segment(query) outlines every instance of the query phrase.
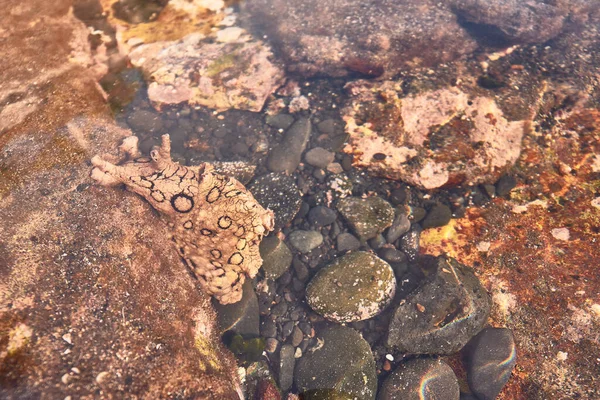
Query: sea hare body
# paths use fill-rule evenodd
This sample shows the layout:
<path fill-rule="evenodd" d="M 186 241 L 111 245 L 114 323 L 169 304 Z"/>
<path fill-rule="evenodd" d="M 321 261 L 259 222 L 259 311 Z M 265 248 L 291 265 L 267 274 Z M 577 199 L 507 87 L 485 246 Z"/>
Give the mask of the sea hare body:
<path fill-rule="evenodd" d="M 171 161 L 169 135 L 163 135 L 161 147 L 155 146 L 148 157 L 142 157 L 138 149 L 137 137 L 131 136 L 124 140 L 119 150 L 125 155 L 125 161 L 117 165 L 111 163 L 98 156 L 92 158 L 93 169 L 90 176 L 99 183 L 106 186 L 125 184 L 128 189 L 142 196 L 156 209 L 165 216 L 173 232 L 173 240 L 179 253 L 200 282 L 202 287 L 222 304 L 235 303 L 241 299 L 245 276 L 254 277 L 262 264 L 258 246 L 263 236 L 273 229 L 274 223 L 273 211 L 263 209 L 248 190 L 235 179 L 215 173 L 209 164 L 187 167 Z"/>

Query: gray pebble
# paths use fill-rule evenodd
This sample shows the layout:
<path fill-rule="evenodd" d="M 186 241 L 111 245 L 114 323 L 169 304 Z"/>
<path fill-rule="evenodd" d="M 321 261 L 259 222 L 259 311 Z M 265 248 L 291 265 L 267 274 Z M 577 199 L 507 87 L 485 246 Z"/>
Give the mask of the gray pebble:
<path fill-rule="evenodd" d="M 290 243 L 295 249 L 302 253 L 307 253 L 319 246 L 323 243 L 323 237 L 320 232 L 312 231 L 300 230 L 296 230 L 291 232 L 288 238 Z"/>
<path fill-rule="evenodd" d="M 290 389 L 292 385 L 294 377 L 295 358 L 294 355 L 295 351 L 293 346 L 289 344 L 284 344 L 281 348 L 280 352 L 279 373 L 279 386 L 282 391 L 286 391 Z"/>
<path fill-rule="evenodd" d="M 311 125 L 310 120 L 303 118 L 295 122 L 288 130 L 285 134 L 281 143 L 270 152 L 267 162 L 267 167 L 274 172 L 283 172 L 292 173 L 298 166 L 301 160 L 301 156 L 305 148 L 311 133 Z"/>
<path fill-rule="evenodd" d="M 403 263 L 407 261 L 407 256 L 401 251 L 391 247 L 385 247 L 380 249 L 378 253 L 381 258 L 390 263 Z"/>
<path fill-rule="evenodd" d="M 303 339 L 303 333 L 301 329 L 297 326 L 295 326 L 292 332 L 291 338 L 291 342 L 294 347 L 295 347 L 299 346 Z"/>
<path fill-rule="evenodd" d="M 308 214 L 308 219 L 311 225 L 319 227 L 329 225 L 333 223 L 337 218 L 337 213 L 333 210 L 327 207 L 323 206 L 318 206 L 311 209 Z"/>
<path fill-rule="evenodd" d="M 361 244 L 359 240 L 353 235 L 349 233 L 342 233 L 337 236 L 336 240 L 336 244 L 337 250 L 341 252 L 345 251 L 356 250 L 360 248 Z"/>
<path fill-rule="evenodd" d="M 267 115 L 266 120 L 267 124 L 278 129 L 282 129 L 284 130 L 291 126 L 294 122 L 294 118 L 292 115 L 281 113 L 282 114 L 271 115 Z"/>
<path fill-rule="evenodd" d="M 334 153 L 326 150 L 320 147 L 316 147 L 306 152 L 305 156 L 305 160 L 308 164 L 321 169 L 326 169 L 329 164 L 333 162 L 335 155 Z"/>
<path fill-rule="evenodd" d="M 452 216 L 452 212 L 448 206 L 443 204 L 437 204 L 431 208 L 431 209 L 427 214 L 421 225 L 425 229 L 444 226 L 449 222 Z"/>
<path fill-rule="evenodd" d="M 410 230 L 411 224 L 406 214 L 398 212 L 394 219 L 393 223 L 388 230 L 386 234 L 386 239 L 388 243 L 393 243 L 397 240 L 404 234 Z"/>

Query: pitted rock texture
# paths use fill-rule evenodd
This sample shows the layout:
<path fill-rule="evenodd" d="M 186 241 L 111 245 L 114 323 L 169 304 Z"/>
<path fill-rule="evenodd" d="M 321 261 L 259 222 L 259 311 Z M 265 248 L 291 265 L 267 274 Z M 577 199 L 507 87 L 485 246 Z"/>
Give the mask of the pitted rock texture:
<path fill-rule="evenodd" d="M 97 156 L 92 159 L 93 168 L 91 176 L 100 184 L 110 186 L 125 184 L 127 188 L 148 200 L 153 207 L 166 216 L 173 231 L 173 239 L 180 255 L 197 278 L 205 291 L 214 296 L 223 304 L 235 303 L 241 299 L 242 288 L 246 275 L 253 279 L 262 264 L 258 246 L 264 235 L 274 228 L 274 216 L 272 211 L 264 209 L 244 187 L 235 179 L 214 173 L 212 166 L 205 163 L 198 166 L 186 167 L 172 161 L 170 155 L 170 141 L 168 135 L 162 135 L 162 146 L 153 148 L 149 158 L 142 157 L 137 147 L 137 137 L 131 136 L 124 140 L 120 148 L 126 158 L 122 165 L 115 165 Z"/>
<path fill-rule="evenodd" d="M 494 98 L 464 91 L 455 87 L 444 87 L 405 96 L 401 87 L 401 82 L 391 81 L 382 82 L 356 81 L 346 86 L 352 98 L 345 110 L 346 131 L 351 135 L 344 151 L 354 154 L 354 163 L 384 177 L 403 181 L 424 189 L 433 189 L 463 184 L 493 183 L 517 161 L 521 150 L 521 141 L 527 127 L 528 119 L 514 120 L 506 114 Z"/>

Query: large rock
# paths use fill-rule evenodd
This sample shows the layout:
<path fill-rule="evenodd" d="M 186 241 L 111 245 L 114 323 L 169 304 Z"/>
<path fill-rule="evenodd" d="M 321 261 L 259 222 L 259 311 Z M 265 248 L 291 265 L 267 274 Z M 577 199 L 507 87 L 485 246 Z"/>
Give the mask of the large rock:
<path fill-rule="evenodd" d="M 394 295 L 396 287 L 396 280 L 392 269 L 389 264 L 371 253 L 359 251 L 350 253 L 338 258 L 318 272 L 309 283 L 306 290 L 306 298 L 309 305 L 316 312 L 331 320 L 338 322 L 347 322 L 358 321 L 371 318 L 380 313 L 391 301 Z"/>
<path fill-rule="evenodd" d="M 525 1 L 515 0 L 451 0 L 454 11 L 462 18 L 471 23 L 487 27 L 488 32 L 493 32 L 508 40 L 523 43 L 542 43 L 560 34 L 567 24 L 573 21 L 582 22 L 588 19 L 586 15 L 594 9 L 598 7 L 594 0 L 566 0 L 554 2 L 549 2 L 541 0 L 529 0 Z M 490 31 L 490 27 L 496 28 Z"/>
<path fill-rule="evenodd" d="M 379 400 L 458 400 L 460 395 L 459 385 L 456 375 L 448 364 L 439 359 L 414 359 L 403 363 L 397 368 L 385 379 L 377 398 Z"/>
<path fill-rule="evenodd" d="M 352 96 L 349 105 L 345 110 L 346 131 L 351 135 L 344 151 L 354 153 L 354 163 L 387 178 L 401 180 L 424 189 L 433 189 L 451 185 L 486 183 L 494 182 L 514 164 L 520 155 L 522 138 L 527 126 L 527 119 L 515 119 L 506 115 L 494 98 L 464 91 L 455 87 L 442 87 L 405 96 L 400 82 L 386 81 L 381 83 L 358 81 L 346 86 Z"/>
<path fill-rule="evenodd" d="M 16 110 L 20 101 L 31 102 L 35 117 L 20 114 L 20 122 L 6 124 L 0 142 L 0 275 L 0 398 L 59 398 L 122 397 L 126 394 L 139 397 L 162 398 L 175 396 L 238 398 L 236 370 L 231 354 L 221 347 L 209 298 L 201 292 L 181 261 L 168 237 L 169 230 L 144 201 L 127 192 L 94 186 L 90 178 L 89 160 L 93 154 L 114 151 L 121 139 L 129 133 L 115 126 L 93 76 L 74 60 L 81 43 L 86 43 L 89 31 L 69 15 L 70 1 L 47 2 L 34 0 L 26 3 L 10 0 L 5 6 L 12 11 L 3 17 L 0 56 L 4 61 L 0 82 L 3 94 L 17 89 L 22 95 L 1 98 Z"/>
<path fill-rule="evenodd" d="M 467 375 L 469 386 L 478 399 L 485 400 L 494 400 L 508 381 L 515 366 L 517 361 L 517 352 L 516 345 L 512 331 L 505 328 L 490 328 L 483 329 L 477 336 L 476 335 L 466 347 Z"/>
<path fill-rule="evenodd" d="M 451 354 L 458 351 L 475 335 L 484 327 L 490 312 L 491 301 L 487 293 L 471 270 L 453 259 L 441 256 L 433 260 L 429 268 L 433 270 L 424 283 L 414 291 L 396 308 L 389 326 L 387 345 L 407 353 L 420 354 Z"/>
<path fill-rule="evenodd" d="M 355 399 L 362 400 L 374 400 L 377 389 L 377 377 L 374 360 L 369 344 L 364 340 L 359 332 L 347 327 L 333 325 L 323 328 L 317 335 L 320 344 L 300 358 L 296 366 L 294 377 L 295 384 L 300 392 L 306 392 L 320 390 L 326 393 L 331 389 Z"/>
<path fill-rule="evenodd" d="M 448 6 L 432 0 L 417 0 L 364 3 L 347 0 L 337 0 L 324 3 L 317 0 L 294 2 L 283 0 L 251 0 L 243 4 L 250 15 L 248 21 L 260 35 L 266 34 L 284 58 L 290 71 L 308 75 L 319 75 L 344 76 L 355 72 L 371 76 L 390 75 L 417 66 L 431 66 L 454 59 L 470 52 L 476 47 L 476 42 L 461 26 Z"/>
<path fill-rule="evenodd" d="M 219 110 L 225 110 L 231 108 L 254 111 L 260 111 L 269 95 L 277 89 L 283 81 L 283 71 L 271 61 L 272 55 L 271 50 L 263 42 L 244 37 L 225 43 L 212 43 L 204 41 L 204 34 L 191 34 L 180 41 L 174 42 L 158 42 L 139 46 L 130 53 L 131 62 L 142 69 L 145 75 L 151 82 L 148 87 L 148 97 L 156 107 L 166 104 L 174 104 L 185 102 L 195 105 L 200 105 Z"/>

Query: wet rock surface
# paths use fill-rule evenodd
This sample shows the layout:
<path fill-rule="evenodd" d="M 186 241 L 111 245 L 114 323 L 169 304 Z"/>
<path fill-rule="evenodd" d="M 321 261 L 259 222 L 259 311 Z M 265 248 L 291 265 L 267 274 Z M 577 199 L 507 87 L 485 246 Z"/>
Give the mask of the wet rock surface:
<path fill-rule="evenodd" d="M 456 376 L 451 367 L 443 361 L 438 359 L 426 359 L 414 359 L 403 363 L 392 372 L 385 380 L 377 397 L 378 400 L 410 400 L 433 399 L 458 400 L 460 395 L 459 384 Z"/>
<path fill-rule="evenodd" d="M 258 301 L 251 280 L 247 280 L 243 286 L 243 292 L 241 300 L 234 304 L 223 305 L 216 301 L 213 301 L 213 305 L 217 314 L 217 324 L 221 334 L 229 331 L 243 336 L 246 335 L 252 337 L 259 336 L 259 322 L 260 324 Z"/>
<path fill-rule="evenodd" d="M 358 332 L 351 328 L 333 325 L 328 325 L 319 331 L 318 336 L 321 344 L 319 348 L 304 355 L 298 362 L 295 372 L 295 383 L 301 393 L 313 390 L 334 390 L 340 393 L 359 399 L 374 399 L 377 389 L 377 380 L 374 361 L 369 345 Z"/>
<path fill-rule="evenodd" d="M 347 131 L 351 137 L 345 151 L 355 155 L 354 163 L 388 178 L 401 180 L 425 189 L 432 189 L 463 184 L 474 184 L 494 182 L 515 163 L 520 153 L 521 141 L 531 115 L 517 119 L 505 114 L 495 99 L 478 93 L 473 89 L 441 86 L 435 90 L 420 89 L 417 93 L 405 95 L 400 81 L 387 81 L 380 83 L 358 81 L 347 85 L 352 100 L 344 111 Z"/>
<path fill-rule="evenodd" d="M 465 350 L 467 359 L 467 372 L 469 387 L 479 400 L 495 400 L 508 380 L 517 361 L 517 350 L 512 332 L 508 329 L 504 328 L 485 328 L 469 342 Z"/>
<path fill-rule="evenodd" d="M 404 352 L 416 354 L 451 354 L 458 351 L 476 334 L 484 327 L 490 312 L 491 301 L 486 291 L 470 269 L 449 258 L 439 257 L 430 261 L 431 274 L 425 282 L 405 299 L 396 309 L 390 323 L 387 341 L 388 346 L 397 348 Z"/>
<path fill-rule="evenodd" d="M 249 190 L 260 204 L 265 208 L 273 210 L 275 217 L 275 229 L 279 230 L 288 224 L 294 217 L 300 208 L 302 202 L 300 193 L 293 178 L 283 174 L 275 173 L 271 173 L 259 177 L 250 185 Z"/>
<path fill-rule="evenodd" d="M 292 173 L 298 166 L 301 160 L 302 154 L 305 148 L 311 133 L 311 123 L 309 119 L 299 119 L 286 131 L 280 144 L 270 151 L 267 163 L 269 170 L 276 172 L 281 172 Z"/>
<path fill-rule="evenodd" d="M 352 252 L 337 259 L 319 271 L 312 279 L 306 288 L 306 298 L 309 305 L 312 309 L 326 318 L 338 322 L 347 322 L 358 321 L 371 318 L 383 310 L 390 302 L 394 295 L 396 287 L 396 280 L 392 269 L 389 264 L 372 254 L 365 252 Z"/>
<path fill-rule="evenodd" d="M 260 245 L 260 253 L 263 260 L 262 268 L 265 272 L 265 276 L 270 279 L 278 279 L 291 265 L 293 256 L 287 245 L 276 236 L 271 236 L 264 238 Z"/>
<path fill-rule="evenodd" d="M 297 250 L 302 253 L 307 253 L 319 246 L 323 243 L 323 237 L 320 233 L 316 231 L 304 230 L 296 230 L 291 232 L 289 236 L 289 240 L 293 247 Z"/>
<path fill-rule="evenodd" d="M 370 197 L 365 199 L 352 197 L 348 197 L 339 201 L 337 205 L 337 209 L 340 213 L 348 222 L 358 236 L 364 240 L 372 239 L 392 224 L 394 219 L 394 211 L 391 205 L 386 201 L 378 197 Z"/>
<path fill-rule="evenodd" d="M 293 3 L 281 0 L 274 1 L 254 0 L 244 4 L 250 15 L 247 22 L 261 35 L 265 34 L 274 39 L 273 43 L 282 54 L 290 71 L 308 76 L 317 75 L 344 76 L 355 73 L 371 76 L 391 75 L 418 65 L 428 67 L 457 58 L 476 48 L 476 42 L 458 22 L 456 16 L 445 6 L 432 1 L 385 2 L 370 6 L 345 0 L 338 0 L 325 6 L 315 0 Z M 430 50 L 423 53 L 423 47 Z"/>

